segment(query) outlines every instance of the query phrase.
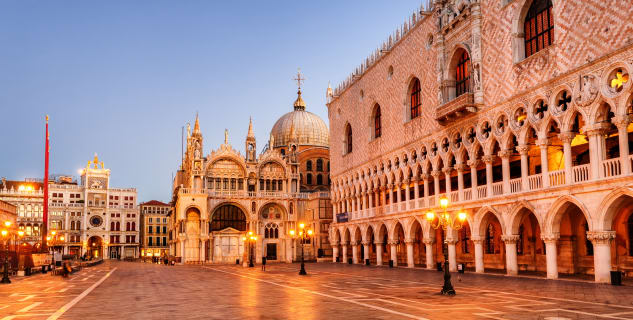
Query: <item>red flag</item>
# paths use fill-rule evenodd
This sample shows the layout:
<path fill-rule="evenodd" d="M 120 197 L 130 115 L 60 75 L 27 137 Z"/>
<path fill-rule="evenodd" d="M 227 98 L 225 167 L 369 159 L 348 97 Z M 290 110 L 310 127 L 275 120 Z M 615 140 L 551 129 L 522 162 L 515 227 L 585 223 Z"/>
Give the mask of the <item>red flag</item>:
<path fill-rule="evenodd" d="M 46 240 L 47 235 L 48 231 L 48 187 L 49 165 L 49 137 L 48 122 L 49 118 L 46 114 L 46 125 L 45 148 L 45 167 L 44 186 L 43 190 L 44 194 L 43 205 L 43 226 L 41 232 L 42 239 L 42 243 L 41 248 L 43 253 L 48 252 Z"/>

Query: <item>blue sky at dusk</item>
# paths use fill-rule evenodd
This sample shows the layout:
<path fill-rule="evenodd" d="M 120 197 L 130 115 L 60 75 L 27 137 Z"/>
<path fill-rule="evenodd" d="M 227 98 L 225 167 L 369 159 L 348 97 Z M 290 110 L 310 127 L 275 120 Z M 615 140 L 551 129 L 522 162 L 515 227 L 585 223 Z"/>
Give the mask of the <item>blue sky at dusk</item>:
<path fill-rule="evenodd" d="M 206 154 L 223 142 L 225 127 L 229 130 L 229 143 L 243 151 L 249 116 L 253 117 L 258 152 L 264 147 L 274 122 L 291 109 L 296 96 L 296 84 L 292 81 L 299 66 L 307 79 L 303 87 L 307 110 L 316 113 L 326 121 L 325 92 L 329 80 L 333 87 L 346 77 L 421 4 L 418 0 L 384 1 L 41 1 L 0 1 L 0 103 L 3 137 L 0 141 L 0 176 L 16 180 L 43 176 L 44 116 L 50 114 L 51 146 L 51 173 L 75 175 L 96 153 L 111 171 L 111 187 L 137 187 L 140 201 L 155 199 L 169 202 L 172 175 L 180 163 L 180 129 L 199 112 Z"/>

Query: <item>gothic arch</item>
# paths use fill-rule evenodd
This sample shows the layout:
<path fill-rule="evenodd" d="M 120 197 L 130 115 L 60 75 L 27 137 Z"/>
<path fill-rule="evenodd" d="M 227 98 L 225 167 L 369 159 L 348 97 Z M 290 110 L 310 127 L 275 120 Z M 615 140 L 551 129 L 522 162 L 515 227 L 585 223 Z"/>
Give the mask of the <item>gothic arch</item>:
<path fill-rule="evenodd" d="M 595 227 L 596 230 L 612 230 L 613 228 L 612 224 L 617 214 L 617 209 L 621 204 L 627 200 L 627 198 L 633 199 L 633 190 L 629 187 L 621 187 L 615 190 L 614 190 L 605 197 L 598 208 L 601 208 L 597 221 L 597 225 Z"/>
<path fill-rule="evenodd" d="M 548 228 L 547 229 L 548 232 L 552 234 L 558 233 L 560 229 L 560 223 L 563 215 L 569 207 L 570 205 L 574 205 L 579 208 L 588 224 L 590 230 L 594 230 L 593 220 L 587 208 L 580 200 L 573 196 L 565 195 L 560 197 L 551 205 L 549 210 L 545 218 L 544 229 Z"/>
<path fill-rule="evenodd" d="M 484 222 L 488 219 L 486 215 L 491 214 L 497 219 L 501 226 L 502 230 L 501 229 L 502 234 L 506 234 L 506 225 L 502 215 L 495 209 L 489 206 L 485 206 L 480 208 L 474 216 L 471 226 L 471 234 L 474 236 L 482 236 L 485 234 L 485 230 L 486 226 L 483 222 Z"/>
<path fill-rule="evenodd" d="M 541 215 L 538 214 L 531 204 L 524 200 L 521 200 L 512 208 L 509 216 L 508 217 L 509 224 L 507 228 L 510 234 L 518 234 L 520 225 L 524 217 L 531 212 L 535 217 L 541 230 L 543 229 L 543 223 Z"/>

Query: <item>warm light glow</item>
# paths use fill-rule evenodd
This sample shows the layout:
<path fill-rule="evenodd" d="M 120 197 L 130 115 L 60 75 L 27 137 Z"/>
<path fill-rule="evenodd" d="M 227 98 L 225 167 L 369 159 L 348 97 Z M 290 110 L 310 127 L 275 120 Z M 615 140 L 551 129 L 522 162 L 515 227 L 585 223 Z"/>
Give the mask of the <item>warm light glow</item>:
<path fill-rule="evenodd" d="M 52 231 L 51 232 L 51 233 L 53 236 L 56 235 L 56 231 L 54 230 Z"/>
<path fill-rule="evenodd" d="M 305 226 L 304 223 L 300 223 L 299 226 L 302 230 Z"/>
<path fill-rule="evenodd" d="M 311 236 L 313 233 L 313 231 L 312 230 L 308 230 L 307 233 L 307 234 Z"/>
<path fill-rule="evenodd" d="M 292 237 L 293 236 L 295 235 L 295 230 L 290 230 L 289 233 Z"/>
<path fill-rule="evenodd" d="M 83 169 L 78 169 L 78 174 L 82 175 L 83 173 Z"/>
<path fill-rule="evenodd" d="M 303 231 L 300 231 L 299 234 L 299 236 L 302 236 L 303 235 Z"/>
<path fill-rule="evenodd" d="M 447 208 L 449 203 L 449 202 L 448 198 L 444 197 L 443 197 L 441 198 L 440 199 L 440 206 L 443 208 Z"/>
<path fill-rule="evenodd" d="M 248 232 L 249 236 L 252 236 L 253 232 L 251 231 Z"/>
<path fill-rule="evenodd" d="M 255 242 L 257 240 L 257 236 L 254 236 L 253 239 Z"/>
<path fill-rule="evenodd" d="M 4 225 L 7 227 L 10 227 L 11 225 L 11 221 L 5 221 Z"/>
<path fill-rule="evenodd" d="M 21 238 L 24 234 L 24 231 L 20 230 L 19 232 L 18 230 L 18 234 Z"/>
<path fill-rule="evenodd" d="M 611 80 L 611 87 L 617 89 L 621 88 L 629 79 L 629 75 L 627 74 L 623 75 L 622 72 L 617 72 L 615 78 Z"/>
<path fill-rule="evenodd" d="M 464 212 L 459 212 L 458 215 L 458 219 L 463 222 L 465 219 L 466 221 L 467 214 Z"/>
<path fill-rule="evenodd" d="M 444 213 L 443 218 L 444 216 L 444 220 L 449 221 L 450 221 L 450 215 L 448 213 Z"/>
<path fill-rule="evenodd" d="M 241 238 L 243 239 L 241 240 L 246 241 L 246 237 L 245 236 Z"/>
<path fill-rule="evenodd" d="M 429 222 L 430 221 L 434 220 L 435 216 L 434 212 L 430 211 L 429 210 L 426 214 L 426 218 Z"/>
<path fill-rule="evenodd" d="M 65 239 L 64 235 L 63 237 L 62 235 L 60 238 L 60 241 L 64 241 Z"/>
<path fill-rule="evenodd" d="M 8 233 L 8 231 L 6 230 L 2 230 L 1 232 L 2 236 L 6 236 Z"/>
<path fill-rule="evenodd" d="M 49 236 L 47 236 L 46 239 L 48 241 L 52 238 Z"/>
<path fill-rule="evenodd" d="M 517 122 L 521 122 L 525 120 L 527 117 L 527 115 L 523 114 L 519 115 L 517 118 Z"/>
<path fill-rule="evenodd" d="M 29 185 L 21 185 L 18 187 L 18 191 L 29 191 L 27 192 L 33 191 L 33 186 Z"/>

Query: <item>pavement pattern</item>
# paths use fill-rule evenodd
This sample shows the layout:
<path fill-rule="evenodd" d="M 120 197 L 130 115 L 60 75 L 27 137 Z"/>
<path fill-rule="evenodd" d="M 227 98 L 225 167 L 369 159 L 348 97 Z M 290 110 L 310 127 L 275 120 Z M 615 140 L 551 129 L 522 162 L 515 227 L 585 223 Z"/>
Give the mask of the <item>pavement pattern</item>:
<path fill-rule="evenodd" d="M 19 319 L 282 319 L 564 319 L 633 319 L 633 286 L 615 286 L 579 281 L 534 279 L 469 273 L 453 275 L 453 283 L 458 294 L 450 298 L 439 294 L 443 280 L 441 272 L 418 269 L 375 267 L 327 263 L 306 264 L 307 276 L 298 276 L 299 264 L 269 264 L 266 271 L 232 265 L 168 266 L 145 263 L 108 261 L 101 265 L 85 269 L 66 280 L 58 276 L 38 275 L 27 278 L 13 278 L 13 284 L 0 285 L 0 320 Z"/>

